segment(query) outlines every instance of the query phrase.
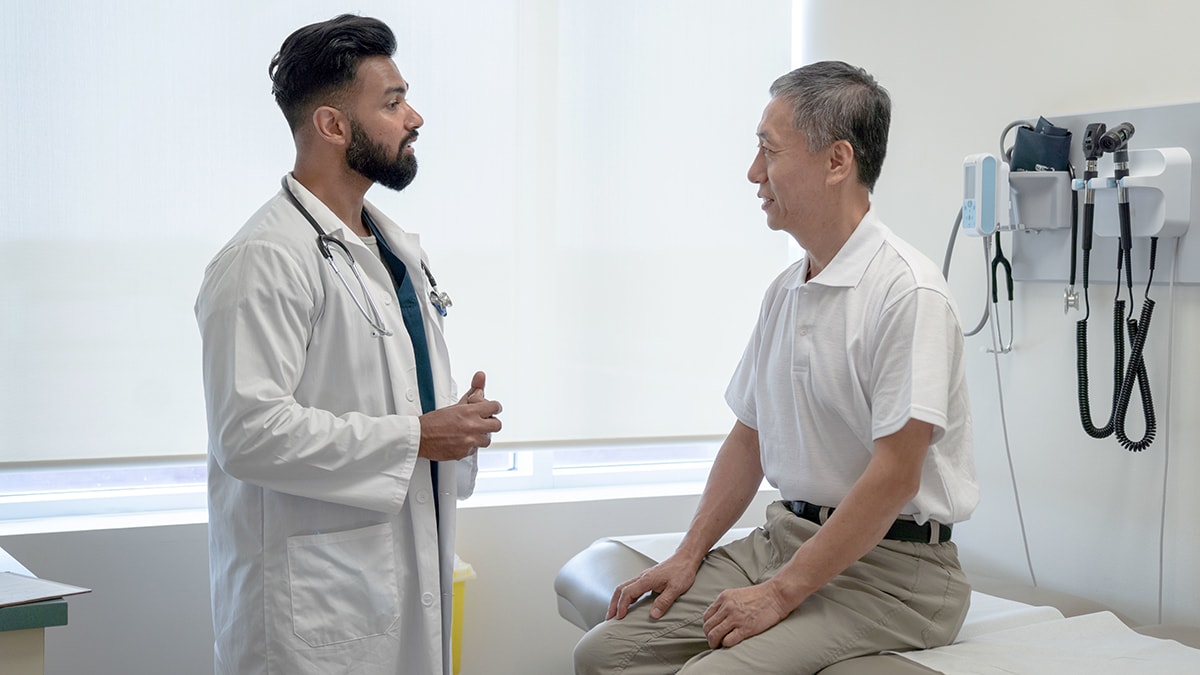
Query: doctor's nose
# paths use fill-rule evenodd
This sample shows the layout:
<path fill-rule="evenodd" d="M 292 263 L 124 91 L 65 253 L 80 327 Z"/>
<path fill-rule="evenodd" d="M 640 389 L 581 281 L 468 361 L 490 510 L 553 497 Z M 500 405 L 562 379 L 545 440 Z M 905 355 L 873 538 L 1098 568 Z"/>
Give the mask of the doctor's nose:
<path fill-rule="evenodd" d="M 406 127 L 410 130 L 420 129 L 424 122 L 423 118 L 418 111 L 410 105 L 411 114 Z"/>

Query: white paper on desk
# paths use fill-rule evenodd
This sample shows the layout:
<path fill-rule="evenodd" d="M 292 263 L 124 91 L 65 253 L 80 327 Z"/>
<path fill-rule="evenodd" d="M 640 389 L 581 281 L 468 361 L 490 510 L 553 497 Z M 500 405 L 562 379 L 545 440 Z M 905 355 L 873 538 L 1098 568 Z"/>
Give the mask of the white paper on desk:
<path fill-rule="evenodd" d="M 1128 628 L 1110 612 L 1098 612 L 1066 619 L 1040 622 L 1035 624 L 991 633 L 941 648 L 903 653 L 898 655 L 948 675 L 1091 675 L 1194 675 L 1200 672 L 1200 651 L 1169 640 L 1163 640 L 1141 635 Z"/>
<path fill-rule="evenodd" d="M 0 607 L 6 607 L 91 592 L 91 589 L 84 588 L 10 572 L 0 572 Z"/>

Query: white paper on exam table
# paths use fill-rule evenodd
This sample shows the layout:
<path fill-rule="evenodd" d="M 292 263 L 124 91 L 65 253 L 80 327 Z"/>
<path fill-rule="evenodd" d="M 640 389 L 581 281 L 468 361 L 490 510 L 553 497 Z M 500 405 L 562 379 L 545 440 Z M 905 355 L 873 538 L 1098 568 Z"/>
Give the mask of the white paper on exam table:
<path fill-rule="evenodd" d="M 1144 636 L 1133 631 L 1110 612 L 1097 612 L 1074 617 L 1047 621 L 987 633 L 940 648 L 900 653 L 903 657 L 940 672 L 956 675 L 1089 675 L 1192 675 L 1200 671 L 1200 650 L 1189 648 L 1177 642 Z"/>

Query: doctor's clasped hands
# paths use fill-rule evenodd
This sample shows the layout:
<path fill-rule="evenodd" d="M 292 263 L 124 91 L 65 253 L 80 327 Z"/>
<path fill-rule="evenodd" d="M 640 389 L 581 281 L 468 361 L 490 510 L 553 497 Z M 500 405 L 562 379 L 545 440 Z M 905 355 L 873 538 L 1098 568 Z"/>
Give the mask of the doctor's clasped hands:
<path fill-rule="evenodd" d="M 502 424 L 496 416 L 502 412 L 501 403 L 486 398 L 484 392 L 486 374 L 481 371 L 474 374 L 471 387 L 460 399 L 457 404 L 429 412 L 419 417 L 421 433 L 419 456 L 432 461 L 449 461 L 462 459 L 473 454 L 480 448 L 488 447 L 491 442 L 491 434 L 501 430 Z"/>

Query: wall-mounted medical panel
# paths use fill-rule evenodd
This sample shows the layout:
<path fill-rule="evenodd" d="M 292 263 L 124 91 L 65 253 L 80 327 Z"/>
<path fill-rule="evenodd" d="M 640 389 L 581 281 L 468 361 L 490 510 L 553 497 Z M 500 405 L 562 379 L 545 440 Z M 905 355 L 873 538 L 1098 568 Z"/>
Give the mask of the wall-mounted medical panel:
<path fill-rule="evenodd" d="M 1177 282 L 1200 285 L 1200 228 L 1191 227 L 1192 215 L 1200 213 L 1200 170 L 1193 164 L 1200 156 L 1200 102 L 1176 105 L 1058 116 L 1045 115 L 1053 124 L 1072 130 L 1071 160 L 1077 181 L 1060 172 L 1014 172 L 1010 174 L 1013 197 L 1013 217 L 1018 229 L 1013 235 L 1013 278 L 1018 281 L 1044 281 L 1065 283 L 1069 278 L 1072 244 L 1071 200 L 1077 197 L 1082 222 L 1085 159 L 1082 144 L 1087 125 L 1099 122 L 1111 129 L 1123 122 L 1130 122 L 1136 130 L 1129 142 L 1129 177 L 1116 181 L 1112 154 L 1107 153 L 1097 162 L 1098 178 L 1091 180 L 1095 206 L 1094 235 L 1088 274 L 1091 282 L 1115 282 L 1119 245 L 1118 188 L 1123 186 L 1128 193 L 1133 237 L 1132 252 L 1135 282 L 1145 283 L 1149 273 L 1150 236 L 1159 237 L 1154 276 L 1154 283 L 1170 283 L 1178 249 Z M 1077 250 L 1077 284 L 1082 283 L 1082 253 Z M 1081 230 L 1075 240 L 1082 242 Z"/>
<path fill-rule="evenodd" d="M 1099 177 L 1088 181 L 1094 192 L 1095 213 L 1094 228 L 1096 237 L 1118 237 L 1120 233 L 1118 213 L 1118 188 L 1126 187 L 1131 214 L 1131 229 L 1133 237 L 1181 237 L 1189 231 L 1191 207 L 1190 192 L 1192 168 L 1190 152 L 1180 147 L 1133 150 L 1129 151 L 1129 167 L 1130 175 L 1118 181 L 1111 177 Z"/>

